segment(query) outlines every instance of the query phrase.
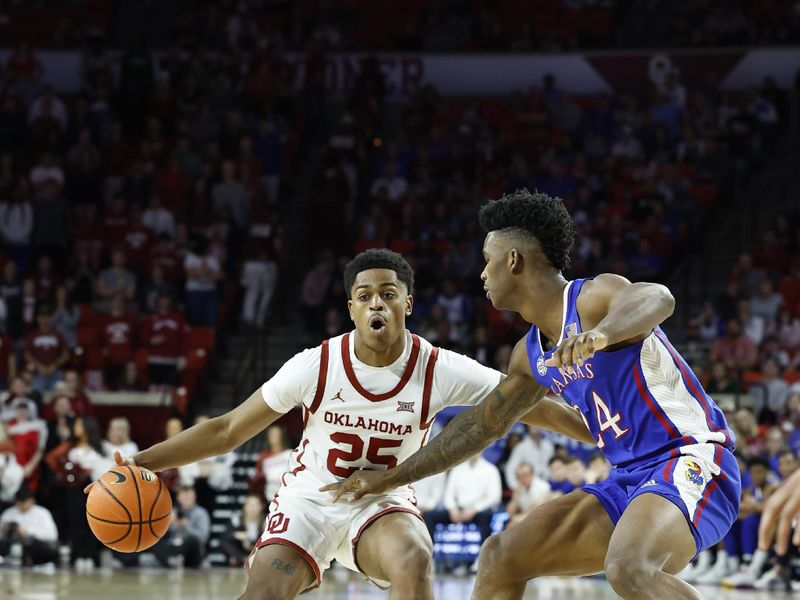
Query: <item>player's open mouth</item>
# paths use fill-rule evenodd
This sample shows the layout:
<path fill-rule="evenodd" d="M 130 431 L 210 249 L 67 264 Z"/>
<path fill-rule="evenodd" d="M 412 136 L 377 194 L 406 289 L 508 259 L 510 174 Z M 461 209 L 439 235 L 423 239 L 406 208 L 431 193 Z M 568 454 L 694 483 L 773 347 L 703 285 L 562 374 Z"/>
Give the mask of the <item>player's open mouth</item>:
<path fill-rule="evenodd" d="M 386 326 L 386 323 L 383 317 L 379 316 L 373 316 L 369 322 L 369 326 L 372 331 L 376 333 L 379 333 L 385 330 Z"/>

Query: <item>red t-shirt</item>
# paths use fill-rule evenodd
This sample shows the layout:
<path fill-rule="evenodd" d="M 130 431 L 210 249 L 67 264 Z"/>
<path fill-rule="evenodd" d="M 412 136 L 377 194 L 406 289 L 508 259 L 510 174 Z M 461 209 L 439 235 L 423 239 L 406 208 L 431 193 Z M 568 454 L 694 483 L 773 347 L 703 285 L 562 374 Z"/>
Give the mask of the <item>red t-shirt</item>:
<path fill-rule="evenodd" d="M 170 363 L 185 354 L 188 335 L 188 326 L 182 314 L 174 311 L 166 315 L 155 313 L 145 319 L 143 329 L 143 345 L 148 348 L 151 361 L 158 362 L 161 358 Z"/>
<path fill-rule="evenodd" d="M 152 234 L 150 230 L 143 226 L 134 224 L 129 227 L 123 237 L 128 263 L 134 269 L 140 272 L 147 268 L 149 259 L 150 249 Z"/>
<path fill-rule="evenodd" d="M 109 315 L 103 319 L 100 330 L 100 341 L 106 352 L 107 362 L 116 365 L 123 364 L 131 360 L 135 347 L 135 340 L 136 328 L 134 320 L 130 315 L 115 316 Z"/>
<path fill-rule="evenodd" d="M 46 333 L 36 331 L 28 335 L 25 344 L 25 350 L 38 362 L 46 366 L 53 365 L 62 355 L 67 348 L 66 341 L 59 332 L 53 330 Z"/>
<path fill-rule="evenodd" d="M 41 438 L 41 430 L 39 424 L 31 421 L 23 423 L 18 423 L 14 420 L 9 422 L 8 431 L 14 443 L 14 452 L 16 459 L 20 466 L 24 466 L 28 464 L 39 449 Z M 25 481 L 33 492 L 38 488 L 39 471 L 38 466 Z"/>

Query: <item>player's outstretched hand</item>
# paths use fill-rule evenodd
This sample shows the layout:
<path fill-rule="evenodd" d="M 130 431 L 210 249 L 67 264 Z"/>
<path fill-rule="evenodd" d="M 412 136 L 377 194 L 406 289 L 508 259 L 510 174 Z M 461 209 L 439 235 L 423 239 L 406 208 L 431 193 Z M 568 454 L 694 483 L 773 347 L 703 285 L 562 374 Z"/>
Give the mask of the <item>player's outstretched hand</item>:
<path fill-rule="evenodd" d="M 336 502 L 344 495 L 350 493 L 349 501 L 353 502 L 361 498 L 367 494 L 378 494 L 389 490 L 394 487 L 389 481 L 388 471 L 377 471 L 359 470 L 354 473 L 344 480 L 324 486 L 318 491 L 330 491 L 334 493 L 333 501 Z"/>
<path fill-rule="evenodd" d="M 593 329 L 564 339 L 555 349 L 551 358 L 545 361 L 545 366 L 558 368 L 570 374 L 574 371 L 574 366 L 582 366 L 585 361 L 593 356 L 596 352 L 605 348 L 608 344 L 608 339 L 605 333 Z"/>
<path fill-rule="evenodd" d="M 777 554 L 782 556 L 787 553 L 789 539 L 792 532 L 793 522 L 800 517 L 800 471 L 796 471 L 767 501 L 762 514 L 759 532 L 759 548 L 766 551 L 775 540 Z M 800 545 L 800 526 L 794 531 L 793 545 Z"/>
<path fill-rule="evenodd" d="M 136 466 L 136 463 L 133 457 L 123 457 L 119 451 L 115 451 L 113 457 L 115 462 L 117 466 L 126 466 L 124 465 Z M 95 482 L 93 482 L 84 487 L 84 493 L 88 494 Z"/>

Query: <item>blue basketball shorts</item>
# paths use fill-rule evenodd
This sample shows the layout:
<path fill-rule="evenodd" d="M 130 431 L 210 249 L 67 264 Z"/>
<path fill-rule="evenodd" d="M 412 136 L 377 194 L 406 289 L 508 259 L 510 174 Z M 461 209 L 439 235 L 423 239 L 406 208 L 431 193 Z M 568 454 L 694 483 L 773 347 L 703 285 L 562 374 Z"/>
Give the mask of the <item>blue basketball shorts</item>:
<path fill-rule="evenodd" d="M 682 511 L 694 536 L 698 553 L 714 545 L 725 537 L 738 516 L 741 493 L 741 484 L 739 466 L 732 452 L 718 444 L 708 443 L 690 445 L 674 450 L 668 455 L 645 466 L 613 469 L 608 480 L 583 486 L 582 490 L 597 497 L 616 526 L 629 504 L 638 496 L 649 493 L 656 494 L 672 502 Z"/>

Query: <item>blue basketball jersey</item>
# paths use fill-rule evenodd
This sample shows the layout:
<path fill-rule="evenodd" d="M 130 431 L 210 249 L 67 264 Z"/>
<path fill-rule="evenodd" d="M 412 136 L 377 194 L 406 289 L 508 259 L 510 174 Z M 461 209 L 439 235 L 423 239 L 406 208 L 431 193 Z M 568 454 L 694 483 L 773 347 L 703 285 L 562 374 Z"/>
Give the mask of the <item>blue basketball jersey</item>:
<path fill-rule="evenodd" d="M 552 356 L 552 349 L 545 352 L 539 329 L 532 325 L 526 341 L 527 352 L 531 370 L 537 381 L 581 413 L 600 450 L 615 467 L 628 469 L 653 462 L 664 455 L 675 454 L 687 446 L 712 442 L 732 449 L 734 440 L 722 412 L 704 390 L 691 369 L 658 326 L 645 340 L 612 352 L 600 351 L 569 375 L 543 363 Z M 564 309 L 560 341 L 583 331 L 577 308 L 577 299 L 585 279 L 577 279 L 568 283 L 564 291 Z"/>

